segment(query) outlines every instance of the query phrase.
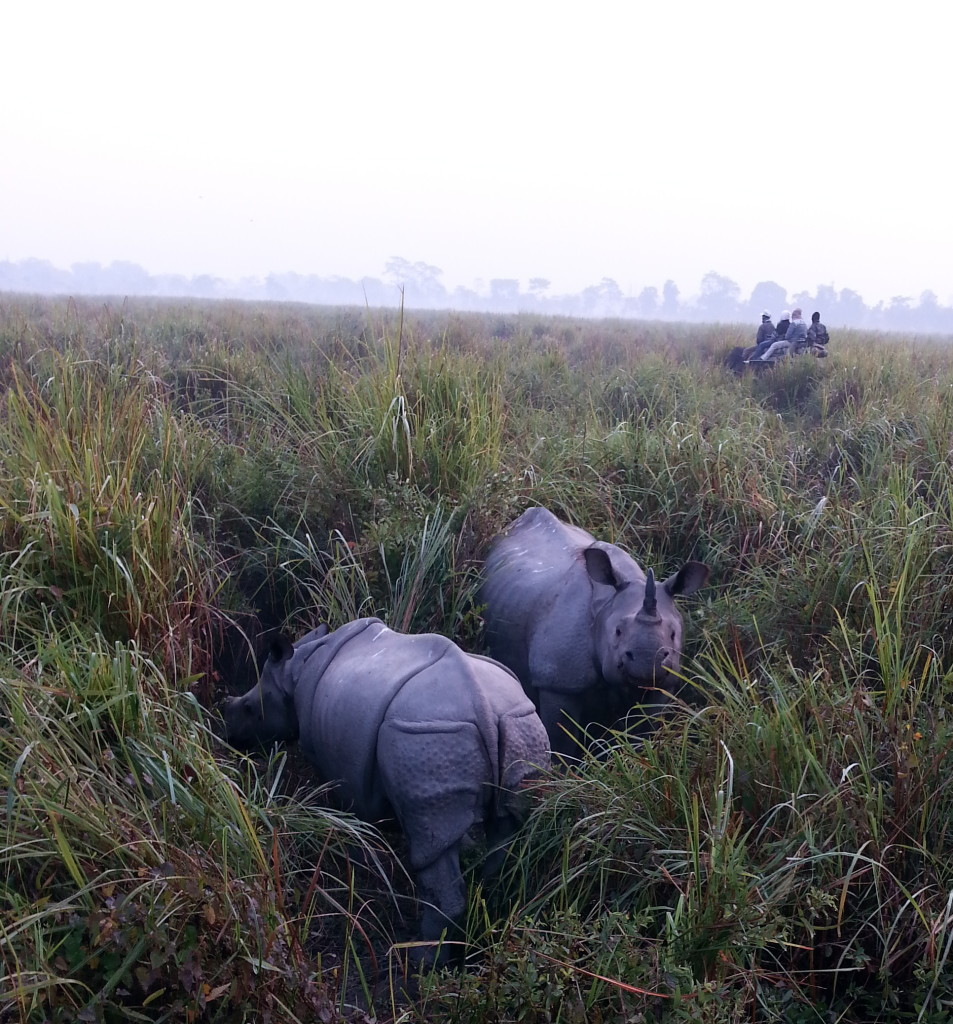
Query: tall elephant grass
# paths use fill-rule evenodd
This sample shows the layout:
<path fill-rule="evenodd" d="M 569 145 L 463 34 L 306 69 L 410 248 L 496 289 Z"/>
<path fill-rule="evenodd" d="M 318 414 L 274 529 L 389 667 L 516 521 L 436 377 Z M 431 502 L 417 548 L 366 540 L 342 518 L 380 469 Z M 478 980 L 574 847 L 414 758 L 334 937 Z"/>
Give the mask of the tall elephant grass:
<path fill-rule="evenodd" d="M 15 645 L 43 632 L 46 621 L 79 622 L 111 639 L 132 640 L 185 675 L 196 667 L 215 627 L 214 598 L 218 583 L 215 555 L 203 541 L 200 519 L 203 510 L 191 500 L 195 477 L 215 442 L 208 433 L 173 418 L 163 402 L 163 387 L 146 370 L 52 354 L 31 370 L 14 366 L 5 398 L 2 435 L 3 473 L 0 479 L 4 584 L 1 608 Z"/>
<path fill-rule="evenodd" d="M 942 1020 L 948 1015 L 952 962 L 953 728 L 946 712 L 953 679 L 931 650 L 909 648 L 897 602 L 882 596 L 883 582 L 871 578 L 862 595 L 877 634 L 869 660 L 859 658 L 851 631 L 842 624 L 816 667 L 806 672 L 789 663 L 739 668 L 732 654 L 715 643 L 696 668 L 695 683 L 705 688 L 705 705 L 680 704 L 651 740 L 607 746 L 543 792 L 510 870 L 509 913 L 473 924 L 491 951 L 477 971 L 432 995 L 459 1020 L 506 1019 L 512 1005 L 531 1007 L 530 1020 L 627 1020 L 651 1013 L 657 1020 L 780 1021 L 825 1020 L 831 1005 L 843 1021 Z"/>
<path fill-rule="evenodd" d="M 14 299 L 0 304 L 0 662 L 4 848 L 0 854 L 3 1012 L 14 1019 L 286 1020 L 343 1017 L 356 1001 L 383 1020 L 628 1020 L 945 1021 L 951 942 L 949 705 L 953 614 L 953 357 L 946 344 L 848 332 L 834 337 L 828 360 L 792 359 L 756 377 L 730 375 L 720 358 L 742 340 L 732 328 L 264 306 Z M 670 719 L 643 745 L 613 744 L 533 792 L 534 810 L 500 886 L 472 879 L 465 969 L 423 980 L 415 999 L 380 989 L 389 947 L 410 933 L 394 905 L 399 868 L 373 831 L 329 810 L 290 756 L 245 760 L 221 747 L 207 726 L 234 620 L 301 629 L 374 613 L 397 629 L 438 630 L 479 651 L 478 569 L 494 535 L 527 505 L 539 504 L 623 547 L 663 577 L 693 556 L 712 566 L 712 585 L 686 603 L 685 681 Z"/>
<path fill-rule="evenodd" d="M 433 512 L 422 514 L 422 521 L 413 534 L 406 535 L 396 551 L 393 537 L 376 538 L 372 530 L 367 543 L 376 546 L 376 551 L 358 551 L 338 533 L 329 537 L 323 545 L 309 533 L 288 533 L 275 524 L 268 524 L 265 534 L 273 545 L 279 572 L 287 575 L 304 611 L 302 629 L 312 628 L 316 617 L 335 625 L 369 615 L 383 618 L 392 628 L 404 632 L 424 632 L 447 626 L 456 637 L 467 630 L 479 577 L 472 567 L 464 565 L 459 550 L 459 516 L 437 507 Z"/>
<path fill-rule="evenodd" d="M 272 1016 L 299 1021 L 334 1012 L 334 993 L 315 958 L 315 936 L 324 932 L 335 970 L 349 958 L 339 952 L 350 931 L 361 946 L 372 941 L 373 914 L 356 912 L 352 881 L 345 872 L 348 845 L 370 852 L 369 865 L 383 847 L 371 828 L 320 809 L 321 799 L 304 790 L 285 797 L 272 770 L 260 775 L 249 761 L 230 767 L 214 755 L 216 746 L 193 695 L 169 687 L 160 669 L 134 644 L 108 643 L 99 635 L 52 627 L 27 665 L 9 654 L 2 664 L 6 719 L 0 738 L 6 785 L 0 883 L 0 999 L 7 1020 L 242 1020 Z M 383 886 L 390 884 L 376 861 Z"/>
<path fill-rule="evenodd" d="M 225 609 L 216 606 L 225 572 L 208 516 L 193 494 L 217 456 L 209 429 L 188 416 L 174 416 L 163 384 L 140 364 L 106 362 L 79 352 L 38 350 L 27 365 L 11 364 L 0 430 L 2 535 L 0 760 L 6 786 L 0 866 L 0 1002 L 5 1020 L 310 1019 L 317 1013 L 336 1016 L 340 974 L 374 953 L 375 916 L 356 896 L 349 855 L 360 849 L 386 895 L 393 863 L 373 829 L 325 809 L 326 797 L 281 781 L 281 772 L 256 773 L 251 762 L 235 762 L 214 738 L 195 695 L 213 697 L 211 669 Z M 322 965 L 321 943 L 328 949 L 327 971 Z"/>

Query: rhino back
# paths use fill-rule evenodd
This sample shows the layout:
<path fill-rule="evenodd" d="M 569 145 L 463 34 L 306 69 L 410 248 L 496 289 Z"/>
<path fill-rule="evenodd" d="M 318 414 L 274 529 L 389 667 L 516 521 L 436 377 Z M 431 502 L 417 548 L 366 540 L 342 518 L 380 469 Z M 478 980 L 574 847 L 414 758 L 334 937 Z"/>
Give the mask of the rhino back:
<path fill-rule="evenodd" d="M 414 721 L 427 722 L 446 717 L 456 721 L 468 720 L 481 726 L 481 735 L 488 729 L 488 718 L 472 707 L 472 695 L 468 704 L 469 683 L 455 663 L 466 656 L 449 640 L 436 634 L 407 635 L 394 632 L 376 621 L 339 646 L 318 676 L 310 676 L 299 681 L 296 698 L 302 752 L 314 763 L 325 779 L 339 782 L 339 799 L 361 816 L 373 820 L 387 816 L 391 811 L 379 777 L 378 740 L 384 720 L 395 715 Z"/>
<path fill-rule="evenodd" d="M 444 656 L 412 677 L 393 699 L 382 728 L 379 748 L 381 777 L 409 837 L 412 863 L 420 866 L 437 856 L 477 821 L 489 821 L 514 812 L 519 806 L 518 787 L 523 780 L 549 764 L 549 743 L 545 729 L 517 680 L 506 668 L 490 659 L 469 655 L 449 643 Z"/>
<path fill-rule="evenodd" d="M 467 654 L 447 640 L 447 646 L 441 658 L 422 669 L 396 694 L 387 714 L 388 719 L 420 723 L 438 729 L 449 723 L 468 724 L 477 730 L 485 762 L 480 771 L 475 764 L 472 771 L 495 787 L 502 783 L 507 764 L 501 748 L 500 721 L 504 716 L 536 715 L 534 705 L 524 693 L 518 680 L 503 666 L 490 659 Z"/>

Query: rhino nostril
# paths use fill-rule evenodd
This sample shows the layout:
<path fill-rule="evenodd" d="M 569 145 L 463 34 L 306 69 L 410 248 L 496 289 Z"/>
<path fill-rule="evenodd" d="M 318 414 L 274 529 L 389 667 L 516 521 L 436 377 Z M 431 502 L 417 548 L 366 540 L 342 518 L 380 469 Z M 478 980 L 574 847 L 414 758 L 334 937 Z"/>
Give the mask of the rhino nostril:
<path fill-rule="evenodd" d="M 663 668 L 672 668 L 677 667 L 678 661 L 678 656 L 672 649 L 666 649 L 659 652 L 659 662 Z"/>

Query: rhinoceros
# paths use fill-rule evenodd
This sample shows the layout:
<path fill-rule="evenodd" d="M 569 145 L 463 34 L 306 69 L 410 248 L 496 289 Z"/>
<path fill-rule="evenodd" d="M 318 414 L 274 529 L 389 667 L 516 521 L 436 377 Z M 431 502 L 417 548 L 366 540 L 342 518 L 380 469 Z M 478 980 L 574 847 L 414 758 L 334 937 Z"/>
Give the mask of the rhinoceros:
<path fill-rule="evenodd" d="M 395 818 L 407 837 L 410 863 L 423 903 L 420 933 L 426 942 L 435 942 L 444 930 L 458 922 L 465 908 L 466 891 L 459 860 L 460 845 L 472 826 L 482 824 L 489 841 L 504 843 L 518 827 L 524 801 L 516 795 L 523 783 L 549 765 L 548 735 L 514 674 L 488 657 L 467 654 L 446 637 L 434 634 L 409 635 L 390 630 L 377 618 L 362 618 L 329 633 L 322 626 L 294 644 L 282 636 L 272 646 L 257 686 L 225 703 L 225 739 L 239 748 L 297 738 L 302 754 L 315 765 L 324 780 L 336 782 L 341 804 L 369 823 Z"/>
<path fill-rule="evenodd" d="M 584 530 L 563 522 L 545 508 L 533 506 L 511 523 L 490 550 L 478 599 L 484 604 L 485 635 L 491 655 L 514 671 L 537 706 L 555 754 L 578 753 L 582 729 L 597 723 L 608 725 L 635 705 L 662 705 L 679 669 L 682 643 L 682 619 L 673 599 L 696 592 L 708 580 L 709 568 L 701 562 L 689 561 L 665 582 L 657 583 L 651 568 L 647 573 L 619 546 L 597 541 Z"/>

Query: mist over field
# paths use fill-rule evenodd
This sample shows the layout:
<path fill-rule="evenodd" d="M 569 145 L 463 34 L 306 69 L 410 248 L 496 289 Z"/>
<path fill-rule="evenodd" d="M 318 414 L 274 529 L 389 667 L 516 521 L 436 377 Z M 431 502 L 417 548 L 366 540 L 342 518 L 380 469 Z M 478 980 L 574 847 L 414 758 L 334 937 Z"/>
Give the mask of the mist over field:
<path fill-rule="evenodd" d="M 942 5 L 919 0 L 892 10 L 805 0 L 794 10 L 737 0 L 715 6 L 696 0 L 560 11 L 542 3 L 459 5 L 436 14 L 429 0 L 359 6 L 279 4 L 266 12 L 237 12 L 219 0 L 196 6 L 173 0 L 161 11 L 100 0 L 78 7 L 40 0 L 11 7 L 4 28 L 8 39 L 44 41 L 42 75 L 30 45 L 13 46 L 0 67 L 0 125 L 6 157 L 0 164 L 0 289 L 63 294 L 155 295 L 397 306 L 402 285 L 407 308 L 512 311 L 749 323 L 799 304 L 833 327 L 951 332 L 953 207 L 940 142 L 948 114 L 946 31 Z M 116 54 L 129 52 L 135 38 L 134 73 L 115 77 Z"/>
<path fill-rule="evenodd" d="M 754 332 L 765 309 L 778 321 L 783 310 L 801 307 L 807 320 L 815 309 L 829 326 L 953 335 L 953 306 L 942 304 L 932 290 L 867 305 L 857 291 L 825 285 L 792 294 L 776 281 L 759 281 L 747 295 L 732 279 L 712 271 L 703 277 L 696 291 L 686 294 L 673 279 L 625 293 L 616 280 L 605 278 L 575 293 L 557 293 L 548 278 L 492 278 L 474 283 L 474 287 L 447 287 L 442 269 L 424 262 L 395 258 L 388 260 L 382 274 L 354 279 L 288 272 L 228 281 L 213 275 L 152 275 L 141 266 L 127 261 L 77 263 L 64 270 L 45 260 L 0 261 L 0 292 L 119 297 L 151 296 L 293 302 L 327 305 L 362 305 L 387 308 L 403 303 L 406 308 L 484 312 L 532 312 L 554 315 L 625 318 L 702 323 L 750 323 Z"/>

